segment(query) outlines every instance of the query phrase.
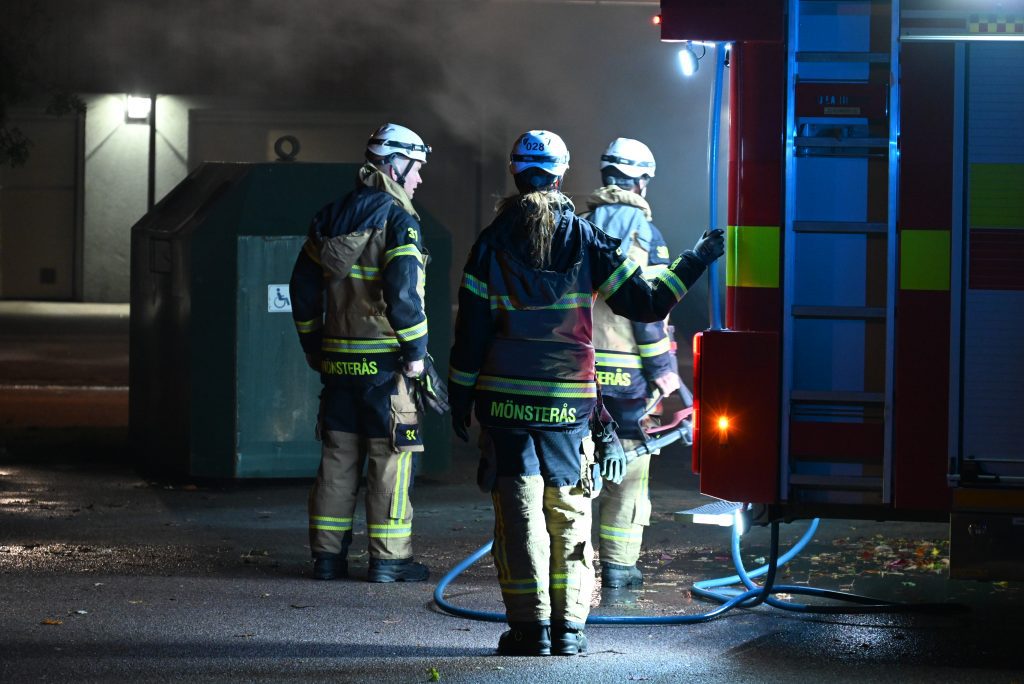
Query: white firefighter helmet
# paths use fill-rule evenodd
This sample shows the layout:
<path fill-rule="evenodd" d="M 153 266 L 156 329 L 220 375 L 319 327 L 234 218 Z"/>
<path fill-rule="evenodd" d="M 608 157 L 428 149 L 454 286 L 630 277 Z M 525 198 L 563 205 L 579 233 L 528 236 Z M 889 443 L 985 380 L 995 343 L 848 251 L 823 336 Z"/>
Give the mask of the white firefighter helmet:
<path fill-rule="evenodd" d="M 645 175 L 652 178 L 655 176 L 656 163 L 651 150 L 643 143 L 635 139 L 623 138 L 617 138 L 610 144 L 605 152 L 601 157 L 601 169 L 612 167 L 627 177 L 636 179 Z"/>
<path fill-rule="evenodd" d="M 553 132 L 542 130 L 529 130 L 518 137 L 511 151 L 509 167 L 510 171 L 515 176 L 530 168 L 536 168 L 558 178 L 562 177 L 569 166 L 569 152 L 562 138 Z"/>
<path fill-rule="evenodd" d="M 403 126 L 391 123 L 387 123 L 373 133 L 367 143 L 366 152 L 368 157 L 381 158 L 386 158 L 394 154 L 399 154 L 411 160 L 426 163 L 427 155 L 433 150 L 430 146 L 425 144 L 421 137 L 410 129 Z"/>

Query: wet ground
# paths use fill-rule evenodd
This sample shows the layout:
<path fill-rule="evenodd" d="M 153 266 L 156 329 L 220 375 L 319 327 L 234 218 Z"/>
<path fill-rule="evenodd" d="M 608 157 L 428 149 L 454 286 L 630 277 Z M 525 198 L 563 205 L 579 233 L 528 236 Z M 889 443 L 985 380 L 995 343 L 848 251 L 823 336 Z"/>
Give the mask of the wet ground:
<path fill-rule="evenodd" d="M 851 591 L 889 600 L 965 604 L 967 611 L 932 614 L 818 615 L 791 613 L 768 607 L 733 611 L 710 622 L 692 625 L 591 625 L 591 653 L 577 658 L 499 658 L 492 653 L 502 625 L 447 615 L 431 601 L 437 578 L 489 540 L 492 520 L 489 500 L 463 477 L 416 482 L 416 555 L 434 570 L 430 583 L 380 586 L 366 583 L 365 533 L 356 534 L 351 579 L 324 583 L 310 579 L 305 514 L 308 481 L 168 483 L 139 477 L 113 430 L 58 449 L 40 438 L 10 441 L 0 461 L 0 645 L 0 681 L 178 681 L 254 681 L 427 682 L 434 676 L 451 682 L 796 681 L 825 677 L 835 681 L 1022 682 L 1022 584 L 963 582 L 946 579 L 947 544 L 943 525 L 826 520 L 803 553 L 784 567 L 781 581 Z M 671 617 L 702 614 L 715 606 L 690 595 L 693 581 L 732 574 L 727 529 L 678 523 L 671 513 L 701 501 L 690 477 L 675 470 L 682 461 L 666 453 L 653 474 L 656 513 L 641 562 L 647 578 L 642 590 L 595 591 L 594 615 Z M 445 598 L 456 606 L 484 612 L 502 611 L 492 563 L 487 555 L 450 584 Z M 743 558 L 751 568 L 767 554 L 768 531 L 756 527 L 742 540 Z M 803 533 L 807 524 L 783 526 L 784 547 Z"/>
<path fill-rule="evenodd" d="M 34 386 L 42 413 L 10 395 L 0 411 L 0 682 L 44 681 L 619 682 L 806 682 L 1024 682 L 1024 583 L 956 581 L 947 579 L 948 531 L 944 524 L 825 520 L 802 553 L 780 570 L 780 583 L 833 589 L 914 604 L 959 604 L 963 610 L 862 615 L 794 613 L 771 607 L 735 610 L 706 623 L 681 625 L 592 625 L 590 654 L 568 658 L 506 658 L 493 655 L 502 624 L 456 617 L 439 610 L 431 598 L 439 577 L 490 539 L 492 516 L 489 500 L 471 484 L 472 454 L 464 449 L 453 454 L 454 469 L 442 477 L 418 478 L 414 493 L 416 554 L 435 571 L 427 584 L 366 584 L 365 530 L 357 527 L 350 579 L 323 583 L 311 579 L 304 510 L 309 481 L 166 481 L 140 475 L 119 414 L 86 399 L 70 403 L 86 413 L 71 411 L 61 386 L 80 399 L 83 385 L 117 396 L 119 338 L 89 347 L 88 336 L 76 338 L 106 370 L 79 386 L 71 384 L 73 361 L 63 383 L 33 381 L 27 361 L 35 352 L 2 348 L 11 327 L 0 328 L 0 372 L 12 367 L 22 374 L 19 387 Z M 691 594 L 693 582 L 733 574 L 728 529 L 677 522 L 675 512 L 703 502 L 682 449 L 670 446 L 651 466 L 655 514 L 640 563 L 647 578 L 642 590 L 595 591 L 593 615 L 690 619 L 716 606 Z M 447 586 L 447 602 L 484 613 L 502 611 L 493 565 L 487 555 Z M 742 557 L 749 568 L 763 562 L 768 552 L 768 529 L 754 528 L 742 538 Z M 782 547 L 789 547 L 808 527 L 800 522 L 781 527 Z M 100 414 L 104 420 L 91 426 L 86 418 Z"/>

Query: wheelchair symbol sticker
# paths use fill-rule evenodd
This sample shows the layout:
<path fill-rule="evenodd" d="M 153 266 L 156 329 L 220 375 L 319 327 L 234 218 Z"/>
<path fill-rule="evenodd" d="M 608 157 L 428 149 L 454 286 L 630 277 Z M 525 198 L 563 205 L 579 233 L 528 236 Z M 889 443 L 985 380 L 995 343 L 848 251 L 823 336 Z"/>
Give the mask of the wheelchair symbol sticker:
<path fill-rule="evenodd" d="M 292 312 L 289 288 L 289 284 L 270 284 L 268 287 L 268 312 L 272 313 L 281 312 Z"/>

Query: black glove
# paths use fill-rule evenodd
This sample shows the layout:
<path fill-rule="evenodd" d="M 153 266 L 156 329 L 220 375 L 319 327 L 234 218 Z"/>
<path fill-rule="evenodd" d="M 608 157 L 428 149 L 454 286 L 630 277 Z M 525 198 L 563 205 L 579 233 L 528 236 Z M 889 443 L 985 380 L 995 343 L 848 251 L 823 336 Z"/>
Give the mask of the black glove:
<path fill-rule="evenodd" d="M 448 392 L 446 384 L 437 372 L 432 358 L 428 353 L 424 360 L 424 369 L 422 373 L 414 378 L 415 386 L 415 398 L 421 413 L 429 409 L 441 415 L 449 411 Z"/>
<path fill-rule="evenodd" d="M 696 243 L 693 249 L 694 252 L 706 266 L 711 264 L 725 253 L 725 241 L 723 229 L 708 229 Z"/>
<path fill-rule="evenodd" d="M 627 457 L 616 433 L 617 425 L 603 405 L 600 408 L 600 413 L 592 422 L 592 437 L 594 441 L 597 460 L 599 464 L 602 478 L 614 484 L 621 483 L 626 473 Z"/>
<path fill-rule="evenodd" d="M 452 406 L 451 411 L 451 416 L 453 432 L 461 439 L 465 442 L 469 443 L 469 438 L 468 429 L 471 423 L 472 406 L 470 405 L 465 407 L 459 406 Z"/>

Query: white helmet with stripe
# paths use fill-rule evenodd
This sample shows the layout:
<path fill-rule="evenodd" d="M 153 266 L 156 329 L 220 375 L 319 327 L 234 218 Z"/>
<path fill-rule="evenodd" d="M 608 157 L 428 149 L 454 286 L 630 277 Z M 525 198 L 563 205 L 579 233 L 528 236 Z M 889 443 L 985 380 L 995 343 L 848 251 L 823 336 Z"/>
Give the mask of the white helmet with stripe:
<path fill-rule="evenodd" d="M 629 178 L 638 179 L 645 175 L 651 178 L 655 176 L 656 163 L 651 150 L 643 143 L 635 139 L 623 138 L 617 138 L 610 144 L 605 152 L 601 157 L 601 169 L 614 168 L 621 174 Z"/>
<path fill-rule="evenodd" d="M 366 148 L 367 159 L 385 159 L 397 154 L 411 160 L 426 163 L 428 154 L 432 151 L 431 147 L 425 144 L 421 137 L 410 129 L 403 126 L 391 123 L 387 123 L 379 128 L 368 140 Z"/>
<path fill-rule="evenodd" d="M 553 132 L 542 130 L 530 130 L 519 136 L 516 141 L 510 154 L 509 170 L 515 176 L 531 168 L 536 168 L 558 178 L 562 177 L 569 167 L 569 152 L 562 138 Z"/>

